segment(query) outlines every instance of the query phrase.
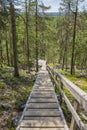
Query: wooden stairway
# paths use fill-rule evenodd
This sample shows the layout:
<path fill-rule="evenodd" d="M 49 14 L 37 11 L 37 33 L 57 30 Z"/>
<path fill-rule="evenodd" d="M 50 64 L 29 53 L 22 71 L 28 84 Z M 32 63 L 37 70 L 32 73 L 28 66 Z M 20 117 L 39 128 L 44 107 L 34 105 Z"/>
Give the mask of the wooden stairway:
<path fill-rule="evenodd" d="M 40 71 L 37 77 L 35 84 L 31 93 L 28 100 L 27 101 L 26 106 L 25 108 L 19 124 L 16 130 L 68 130 L 68 128 L 61 109 L 58 102 L 57 97 L 54 90 L 53 86 L 48 73 L 46 70 L 42 70 L 44 71 Z"/>

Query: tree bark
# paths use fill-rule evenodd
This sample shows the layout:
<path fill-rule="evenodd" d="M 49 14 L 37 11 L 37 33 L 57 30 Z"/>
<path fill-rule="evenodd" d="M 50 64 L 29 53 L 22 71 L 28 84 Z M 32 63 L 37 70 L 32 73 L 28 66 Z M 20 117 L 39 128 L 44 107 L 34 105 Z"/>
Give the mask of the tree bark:
<path fill-rule="evenodd" d="M 72 51 L 71 64 L 71 75 L 74 74 L 75 74 L 75 67 L 74 69 L 75 63 L 74 59 L 75 53 L 75 47 L 76 33 L 76 28 L 77 20 L 77 16 L 78 6 L 77 8 L 78 4 L 78 0 L 77 1 L 76 8 L 76 12 L 74 12 L 74 23 L 73 36 L 73 40 L 72 47 Z"/>
<path fill-rule="evenodd" d="M 36 1 L 36 72 L 38 72 L 38 12 L 37 7 L 38 5 L 37 0 Z"/>
<path fill-rule="evenodd" d="M 2 67 L 3 60 L 2 51 L 2 47 L 1 38 L 0 41 L 0 66 Z"/>
<path fill-rule="evenodd" d="M 16 29 L 16 24 L 15 15 L 15 11 L 14 6 L 12 2 L 10 2 L 10 7 L 11 19 L 12 33 L 12 40 L 13 46 L 13 50 L 14 58 L 13 56 L 14 60 L 14 76 L 19 76 L 18 66 L 17 57 L 18 59 L 17 52 L 17 42 Z"/>
<path fill-rule="evenodd" d="M 9 53 L 8 46 L 8 42 L 6 38 L 6 51 L 7 57 L 7 61 L 8 67 L 10 65 L 9 58 Z"/>
<path fill-rule="evenodd" d="M 30 27 L 28 27 L 29 21 L 29 16 L 28 12 L 29 14 L 28 10 L 29 12 L 28 7 L 28 3 L 27 5 L 28 1 L 26 0 L 25 0 L 25 4 L 26 12 L 26 37 L 27 49 L 27 58 L 28 68 L 29 74 L 30 72 L 30 53 L 29 40 L 29 32 L 28 28 Z"/>

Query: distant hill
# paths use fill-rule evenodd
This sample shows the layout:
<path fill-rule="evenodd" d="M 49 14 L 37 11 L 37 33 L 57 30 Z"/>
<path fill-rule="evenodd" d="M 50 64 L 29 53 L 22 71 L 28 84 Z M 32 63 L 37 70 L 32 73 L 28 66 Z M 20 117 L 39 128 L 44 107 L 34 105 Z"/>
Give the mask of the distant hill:
<path fill-rule="evenodd" d="M 45 12 L 45 14 L 51 16 L 49 15 L 54 16 L 59 16 L 60 15 L 59 12 Z"/>
<path fill-rule="evenodd" d="M 63 17 L 64 13 L 60 14 L 59 12 L 45 12 L 46 15 L 51 16 L 57 16 L 62 15 Z M 41 15 L 43 15 L 41 11 L 40 14 Z"/>

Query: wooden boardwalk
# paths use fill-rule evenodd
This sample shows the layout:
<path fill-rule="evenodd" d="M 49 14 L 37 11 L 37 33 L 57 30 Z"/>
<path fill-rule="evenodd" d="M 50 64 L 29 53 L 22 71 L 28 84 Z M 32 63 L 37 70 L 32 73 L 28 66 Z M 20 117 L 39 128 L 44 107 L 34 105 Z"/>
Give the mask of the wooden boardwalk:
<path fill-rule="evenodd" d="M 27 101 L 26 106 L 25 108 L 19 124 L 16 130 L 68 130 L 65 119 L 64 118 L 63 114 L 58 102 L 53 86 L 48 73 L 46 70 L 46 67 L 42 67 L 42 71 L 40 71 L 35 82 L 35 84 L 31 93 L 28 100 Z"/>

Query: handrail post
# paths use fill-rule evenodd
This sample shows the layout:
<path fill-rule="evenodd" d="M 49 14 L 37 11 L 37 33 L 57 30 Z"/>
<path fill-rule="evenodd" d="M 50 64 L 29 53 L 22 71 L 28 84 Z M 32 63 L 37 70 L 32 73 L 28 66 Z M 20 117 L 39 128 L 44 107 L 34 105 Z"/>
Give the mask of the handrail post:
<path fill-rule="evenodd" d="M 57 75 L 54 74 L 54 79 L 57 80 Z M 54 87 L 56 93 L 56 85 L 54 81 Z"/>
<path fill-rule="evenodd" d="M 74 118 L 72 117 L 74 116 L 72 116 L 70 128 L 70 130 L 76 130 L 76 127 L 77 125 Z M 78 108 L 79 104 L 75 99 L 74 103 L 74 107 L 75 111 L 80 110 Z"/>
<path fill-rule="evenodd" d="M 61 92 L 60 93 L 60 104 L 62 107 L 63 99 Z M 60 86 L 63 91 L 63 84 L 60 80 Z"/>

